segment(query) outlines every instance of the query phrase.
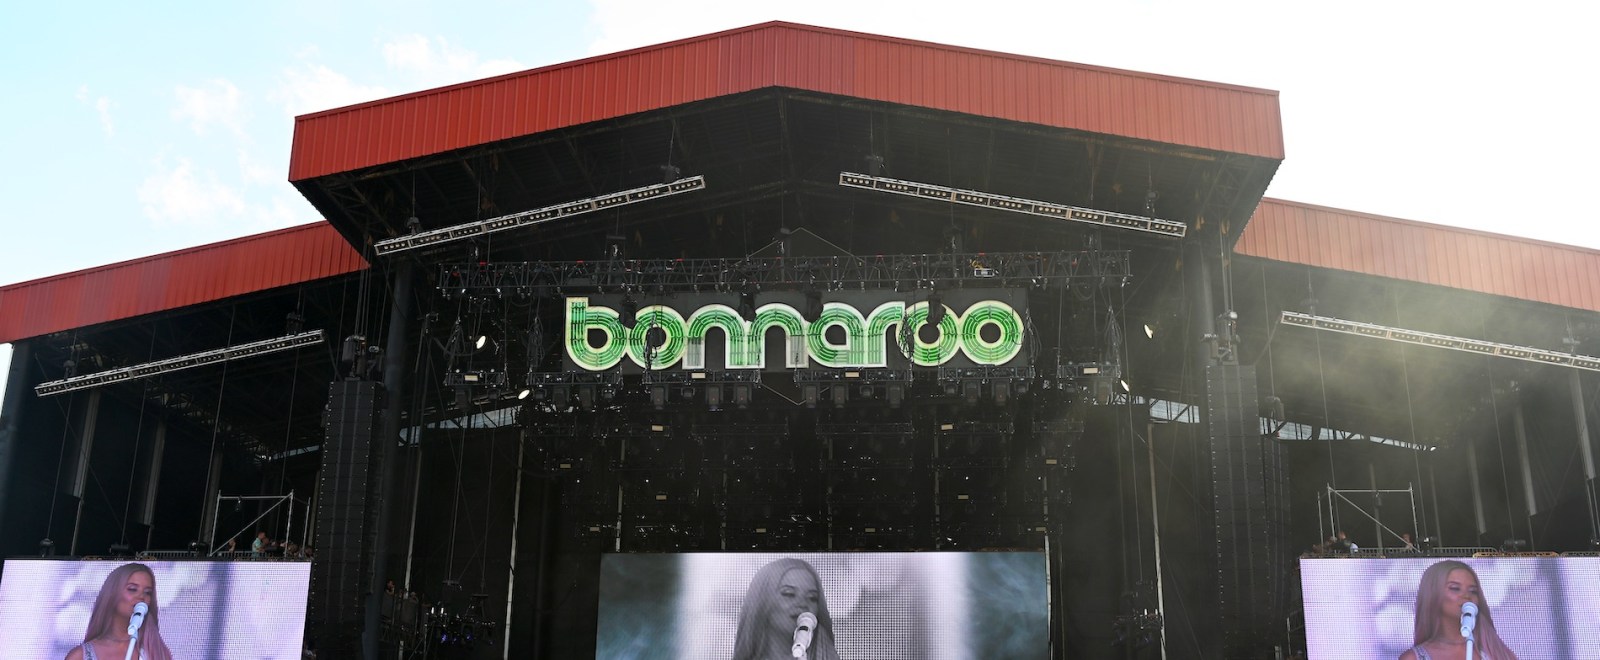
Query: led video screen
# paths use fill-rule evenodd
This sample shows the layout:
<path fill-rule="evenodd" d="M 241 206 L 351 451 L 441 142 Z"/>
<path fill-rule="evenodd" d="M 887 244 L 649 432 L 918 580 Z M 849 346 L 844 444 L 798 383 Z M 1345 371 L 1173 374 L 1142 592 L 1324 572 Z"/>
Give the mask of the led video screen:
<path fill-rule="evenodd" d="M 939 660 L 1047 657 L 1049 624 L 1046 560 L 1041 552 L 923 553 L 796 553 L 608 554 L 602 558 L 597 639 L 597 659 L 676 659 L 789 657 L 801 612 L 812 612 L 816 619 L 808 657 L 817 660 L 872 658 L 879 660 Z"/>
<path fill-rule="evenodd" d="M 211 658 L 293 660 L 301 657 L 310 569 L 309 562 L 118 561 L 22 560 L 6 560 L 0 583 L 0 635 L 7 657 L 60 659 L 83 644 L 92 622 L 102 631 L 112 627 L 99 622 L 117 620 L 118 600 L 130 582 L 144 588 L 153 583 L 154 607 L 150 607 L 142 630 L 148 643 L 156 633 L 176 660 Z M 126 637 L 126 629 L 111 632 L 112 636 Z"/>
<path fill-rule="evenodd" d="M 1301 559 L 1301 569 L 1308 654 L 1310 658 L 1397 658 L 1420 642 L 1432 640 L 1431 649 L 1459 641 L 1463 594 L 1477 585 L 1479 612 L 1474 626 L 1479 650 L 1500 650 L 1493 658 L 1600 658 L 1600 558 L 1515 557 L 1471 558 L 1412 557 L 1381 559 Z"/>

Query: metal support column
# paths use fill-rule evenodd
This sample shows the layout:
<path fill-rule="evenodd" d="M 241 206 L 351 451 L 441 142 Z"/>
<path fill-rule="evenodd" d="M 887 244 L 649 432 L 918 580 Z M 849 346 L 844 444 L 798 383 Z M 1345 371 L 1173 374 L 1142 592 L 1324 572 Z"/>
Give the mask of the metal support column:
<path fill-rule="evenodd" d="M 400 479 L 399 461 L 394 460 L 399 439 L 402 407 L 407 400 L 405 375 L 407 336 L 410 329 L 413 267 L 411 261 L 403 259 L 396 264 L 392 277 L 391 302 L 384 360 L 384 388 L 388 395 L 382 411 L 380 431 L 374 442 L 373 458 L 383 472 L 381 486 L 377 493 L 378 511 L 373 537 L 372 572 L 364 624 L 363 647 L 365 660 L 377 660 L 379 624 L 383 589 L 377 587 L 387 579 L 389 546 L 389 523 L 395 509 L 394 502 Z"/>
<path fill-rule="evenodd" d="M 1580 372 L 1576 370 L 1569 370 L 1569 386 L 1573 407 L 1578 440 L 1582 458 L 1585 477 L 1585 489 L 1592 540 L 1600 540 L 1600 503 L 1597 499 L 1596 484 L 1596 467 L 1590 437 Z"/>
<path fill-rule="evenodd" d="M 1532 536 L 1532 518 L 1538 513 L 1538 509 L 1528 449 L 1522 401 L 1520 396 L 1515 396 L 1513 402 L 1514 437 L 1516 442 L 1525 499 L 1526 513 L 1525 521 L 1529 531 L 1528 546 L 1529 550 L 1536 549 L 1536 544 Z M 1511 530 L 1511 534 L 1516 534 L 1516 530 Z"/>
<path fill-rule="evenodd" d="M 21 342 L 12 344 L 11 362 L 6 373 L 5 392 L 0 404 L 0 530 L 14 530 L 8 524 L 7 508 L 14 502 L 19 501 L 18 493 L 14 493 L 12 477 L 14 458 L 19 441 L 19 429 L 22 419 L 24 393 L 30 390 L 27 366 L 31 359 L 31 343 Z M 10 549 L 14 552 L 20 549 L 14 543 Z M 4 552 L 7 556 L 13 552 Z"/>

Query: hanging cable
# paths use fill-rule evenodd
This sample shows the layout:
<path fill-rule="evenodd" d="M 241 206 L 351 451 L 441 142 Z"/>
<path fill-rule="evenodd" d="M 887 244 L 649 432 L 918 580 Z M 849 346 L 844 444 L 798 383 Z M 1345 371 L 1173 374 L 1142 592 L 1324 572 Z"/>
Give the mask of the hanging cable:
<path fill-rule="evenodd" d="M 1313 333 L 1316 354 L 1322 417 L 1322 427 L 1320 432 L 1330 433 L 1329 439 L 1324 443 L 1327 451 L 1329 475 L 1329 487 L 1337 491 L 1338 486 L 1333 447 L 1334 438 L 1328 408 L 1324 358 L 1319 333 Z M 1312 270 L 1307 266 L 1306 276 L 1309 313 L 1315 316 L 1317 302 L 1312 281 Z M 1340 526 L 1330 511 L 1330 523 L 1336 534 Z"/>
<path fill-rule="evenodd" d="M 139 450 L 142 441 L 143 421 L 149 395 L 150 381 L 145 378 L 140 398 L 140 403 L 133 453 L 133 458 L 130 462 L 128 485 L 121 522 L 121 529 L 119 533 L 119 544 L 126 545 L 126 536 L 127 520 L 133 492 L 133 481 L 137 473 Z M 154 361 L 155 331 L 152 327 L 150 345 L 147 351 L 146 362 Z"/>
<path fill-rule="evenodd" d="M 1502 481 L 1505 497 L 1505 508 L 1508 524 L 1508 533 L 1515 534 L 1515 525 L 1512 513 L 1511 490 L 1507 473 L 1503 437 L 1501 433 L 1501 419 L 1498 412 L 1497 398 L 1494 391 L 1494 367 L 1492 358 L 1485 357 L 1485 364 L 1486 380 L 1494 422 L 1497 449 L 1500 459 L 1500 470 L 1502 474 Z M 1486 320 L 1482 322 L 1484 337 L 1488 337 L 1486 324 Z M 1478 542 L 1482 542 L 1481 537 Z"/>
<path fill-rule="evenodd" d="M 1406 345 L 1401 344 L 1400 348 L 1403 380 L 1406 396 L 1406 403 L 1411 442 L 1416 446 L 1412 448 L 1414 466 L 1418 487 L 1422 482 L 1422 475 L 1420 469 L 1420 451 L 1416 447 L 1422 446 L 1417 434 L 1414 412 L 1414 402 L 1409 380 L 1408 353 Z M 1405 327 L 1401 321 L 1400 310 L 1398 303 L 1398 294 L 1391 288 L 1390 292 L 1395 314 L 1395 326 Z M 1421 524 L 1421 529 L 1427 529 L 1427 511 L 1426 506 L 1422 507 L 1423 517 Z"/>
<path fill-rule="evenodd" d="M 200 527 L 197 532 L 197 539 L 205 542 L 209 547 L 214 544 L 214 539 L 204 538 L 205 511 L 213 492 L 213 466 L 216 462 L 217 443 L 221 420 L 223 399 L 226 389 L 226 384 L 229 366 L 232 361 L 223 361 L 222 372 L 218 385 L 217 403 L 214 415 L 208 459 L 206 466 L 207 473 L 206 486 L 202 497 L 200 515 Z M 225 345 L 232 346 L 232 339 L 238 308 L 236 303 L 231 309 L 229 328 Z"/>
<path fill-rule="evenodd" d="M 65 411 L 63 428 L 55 480 L 51 495 L 51 502 L 45 532 L 46 540 L 53 534 L 53 521 L 61 477 L 68 437 L 73 425 L 72 417 L 78 393 L 69 395 Z M 72 339 L 70 359 L 76 359 L 77 334 L 75 330 Z"/>
<path fill-rule="evenodd" d="M 1114 390 L 1126 382 L 1127 374 L 1126 370 L 1131 366 L 1131 360 L 1124 340 L 1126 327 L 1126 299 L 1124 286 L 1118 286 L 1119 304 L 1122 311 L 1120 326 L 1114 315 L 1110 321 L 1109 333 L 1114 336 L 1119 353 L 1116 357 L 1123 366 L 1116 371 L 1119 382 L 1113 384 Z M 1131 388 L 1125 394 L 1127 399 L 1123 407 L 1125 427 L 1129 435 L 1126 443 L 1130 454 L 1130 472 L 1134 477 L 1134 482 L 1138 483 L 1137 455 L 1136 446 L 1139 435 L 1134 428 Z M 1140 489 L 1136 485 L 1132 490 L 1133 494 L 1136 552 L 1138 572 L 1138 584 L 1144 583 L 1142 538 L 1144 530 L 1141 509 Z"/>

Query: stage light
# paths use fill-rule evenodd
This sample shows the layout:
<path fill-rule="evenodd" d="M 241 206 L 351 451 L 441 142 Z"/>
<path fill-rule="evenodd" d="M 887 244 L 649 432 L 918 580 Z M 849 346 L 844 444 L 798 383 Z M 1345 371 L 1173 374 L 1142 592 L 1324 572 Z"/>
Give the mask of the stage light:
<path fill-rule="evenodd" d="M 1123 393 L 1130 393 L 1131 389 L 1127 382 L 1123 379 L 1118 379 L 1117 382 L 1120 388 Z"/>
<path fill-rule="evenodd" d="M 756 316 L 756 310 L 755 295 L 760 289 L 755 283 L 746 281 L 739 295 L 737 310 L 742 319 L 749 321 L 754 321 Z"/>
<path fill-rule="evenodd" d="M 1187 226 L 1180 222 L 1006 196 L 990 193 L 846 172 L 841 172 L 839 184 L 843 186 L 932 200 L 982 207 L 1107 227 L 1114 227 L 1180 239 L 1186 234 Z"/>
<path fill-rule="evenodd" d="M 820 317 L 824 309 L 824 304 L 822 300 L 821 292 L 814 288 L 808 287 L 805 291 L 805 303 L 803 313 L 806 319 L 814 321 Z"/>
<path fill-rule="evenodd" d="M 946 314 L 945 307 L 942 301 L 942 296 L 936 291 L 929 295 L 927 301 L 928 309 L 926 324 L 937 327 L 944 319 Z"/>
<path fill-rule="evenodd" d="M 484 348 L 488 341 L 487 335 L 480 335 L 475 344 L 475 349 L 480 350 Z"/>
<path fill-rule="evenodd" d="M 1412 344 L 1558 366 L 1562 366 L 1591 371 L 1600 371 L 1600 358 L 1568 352 L 1561 352 L 1391 327 L 1306 314 L 1286 310 L 1281 313 L 1280 322 L 1288 325 Z"/>
<path fill-rule="evenodd" d="M 534 226 L 550 221 L 640 202 L 651 199 L 701 190 L 706 186 L 703 175 L 666 183 L 650 185 L 600 196 L 443 228 L 415 233 L 375 242 L 373 246 L 377 256 L 385 256 L 403 251 L 472 238 L 502 231 Z"/>
<path fill-rule="evenodd" d="M 298 334 L 181 356 L 138 365 L 42 383 L 35 387 L 36 394 L 40 397 L 83 389 L 238 359 L 274 353 L 322 343 L 325 337 L 320 329 Z"/>
<path fill-rule="evenodd" d="M 627 294 L 624 298 L 621 304 L 621 318 L 627 325 L 632 326 L 637 324 L 638 304 L 631 294 Z"/>
<path fill-rule="evenodd" d="M 1148 324 L 1144 324 L 1143 329 L 1147 337 L 1153 339 L 1155 332 L 1152 326 Z"/>
<path fill-rule="evenodd" d="M 522 389 L 517 396 L 517 400 L 526 400 L 531 393 L 531 389 Z"/>

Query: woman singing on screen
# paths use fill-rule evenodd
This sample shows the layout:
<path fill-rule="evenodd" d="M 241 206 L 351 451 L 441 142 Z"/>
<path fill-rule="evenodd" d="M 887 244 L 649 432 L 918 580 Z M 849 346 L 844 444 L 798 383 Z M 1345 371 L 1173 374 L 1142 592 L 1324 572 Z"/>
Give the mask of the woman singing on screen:
<path fill-rule="evenodd" d="M 143 564 L 129 563 L 114 569 L 106 578 L 95 601 L 86 631 L 83 644 L 71 650 L 66 656 L 66 660 L 120 660 L 126 657 L 131 638 L 128 634 L 128 626 L 136 604 L 143 602 L 148 609 L 138 633 L 137 651 L 133 656 L 147 660 L 172 660 L 172 654 L 161 637 L 155 583 L 152 570 Z"/>
<path fill-rule="evenodd" d="M 1446 560 L 1432 565 L 1423 574 L 1417 592 L 1415 613 L 1414 646 L 1399 656 L 1401 660 L 1466 660 L 1466 640 L 1461 633 L 1461 616 L 1463 604 L 1472 601 L 1478 608 L 1474 637 L 1477 660 L 1518 660 L 1516 656 L 1499 637 L 1475 572 L 1465 562 Z"/>
<path fill-rule="evenodd" d="M 798 619 L 802 613 L 811 612 L 816 618 L 816 627 L 806 656 L 807 660 L 840 660 L 835 648 L 831 616 L 815 569 L 804 560 L 785 558 L 770 563 L 758 571 L 748 587 L 741 609 L 732 660 L 785 660 L 793 658 L 792 649 Z"/>

